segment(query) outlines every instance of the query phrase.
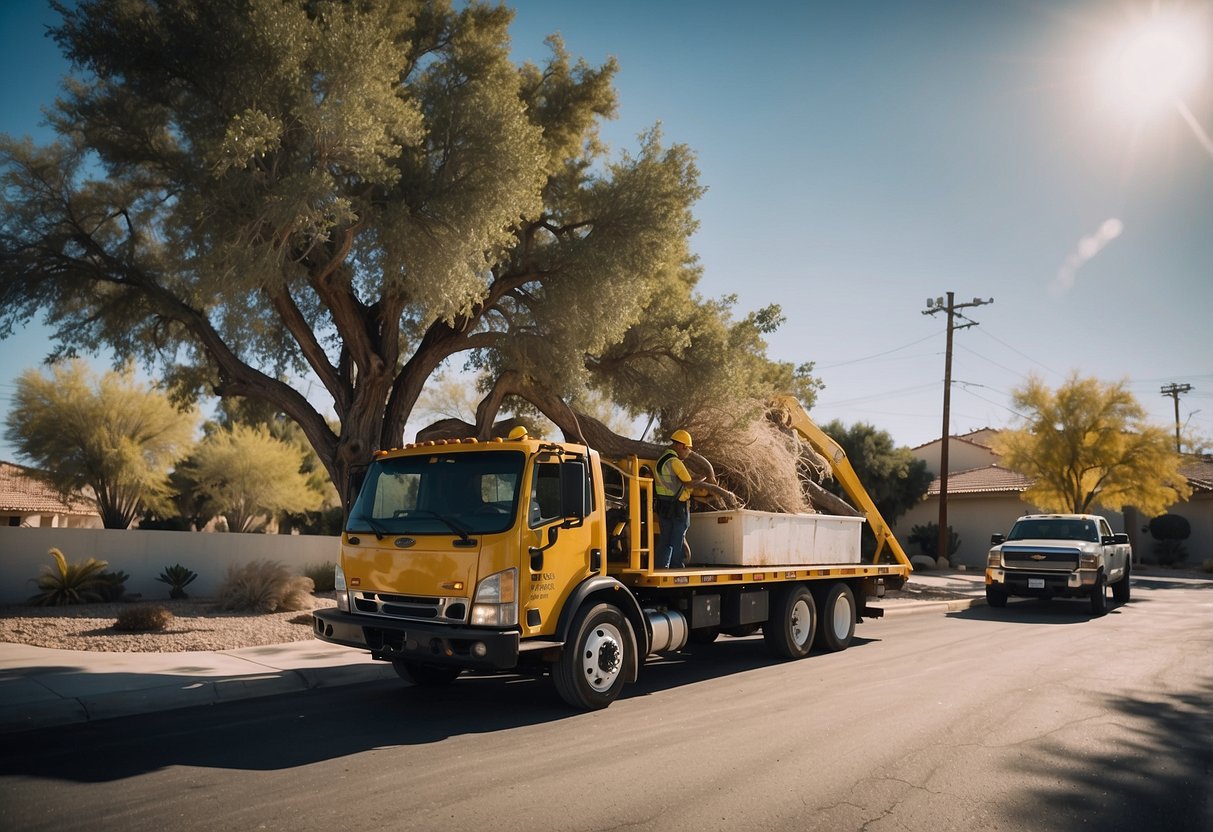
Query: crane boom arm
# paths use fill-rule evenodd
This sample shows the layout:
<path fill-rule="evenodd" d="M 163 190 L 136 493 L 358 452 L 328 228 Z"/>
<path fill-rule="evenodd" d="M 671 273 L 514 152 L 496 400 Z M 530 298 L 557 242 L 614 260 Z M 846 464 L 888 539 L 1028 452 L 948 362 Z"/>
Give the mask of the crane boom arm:
<path fill-rule="evenodd" d="M 824 457 L 845 492 L 864 515 L 877 542 L 874 562 L 879 562 L 882 551 L 887 546 L 898 563 L 911 568 L 909 559 L 862 484 L 842 447 L 818 427 L 811 419 L 795 397 L 786 395 L 777 397 L 773 402 L 774 407 L 784 413 L 787 426 L 793 429 L 819 453 Z"/>

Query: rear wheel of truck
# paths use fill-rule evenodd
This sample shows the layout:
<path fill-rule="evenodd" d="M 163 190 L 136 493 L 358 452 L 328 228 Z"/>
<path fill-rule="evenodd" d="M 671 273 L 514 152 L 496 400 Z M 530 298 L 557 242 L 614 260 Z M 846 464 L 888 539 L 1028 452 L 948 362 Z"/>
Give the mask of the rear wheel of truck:
<path fill-rule="evenodd" d="M 453 666 L 429 664 L 405 660 L 394 660 L 392 664 L 395 671 L 402 679 L 423 687 L 439 687 L 451 684 L 462 672 L 461 668 Z"/>
<path fill-rule="evenodd" d="M 1121 579 L 1112 585 L 1113 598 L 1118 604 L 1129 603 L 1131 593 L 1130 586 L 1130 578 L 1131 566 L 1127 564 Z"/>
<path fill-rule="evenodd" d="M 986 590 L 986 599 L 988 606 L 995 608 L 1004 608 L 1007 604 L 1008 600 L 1008 596 L 1006 592 L 991 585 L 987 585 Z"/>
<path fill-rule="evenodd" d="M 856 608 L 853 592 L 845 582 L 837 582 L 828 587 L 825 591 L 819 607 L 820 617 L 815 641 L 818 648 L 828 652 L 838 652 L 848 648 L 854 633 L 856 617 Z"/>
<path fill-rule="evenodd" d="M 787 659 L 799 659 L 808 655 L 812 646 L 817 626 L 817 611 L 813 596 L 804 584 L 795 584 L 776 594 L 772 601 L 769 620 L 763 625 L 764 640 L 768 648 L 777 656 Z"/>
<path fill-rule="evenodd" d="M 571 636 L 558 660 L 552 663 L 551 669 L 553 681 L 558 693 L 565 702 L 574 707 L 585 710 L 595 710 L 605 708 L 618 697 L 625 681 L 624 674 L 627 658 L 627 625 L 621 611 L 607 603 L 583 607 L 575 618 L 570 632 Z"/>
<path fill-rule="evenodd" d="M 1097 617 L 1105 615 L 1108 609 L 1107 600 L 1107 584 L 1106 575 L 1100 572 L 1092 589 L 1090 597 L 1090 605 L 1091 615 Z"/>

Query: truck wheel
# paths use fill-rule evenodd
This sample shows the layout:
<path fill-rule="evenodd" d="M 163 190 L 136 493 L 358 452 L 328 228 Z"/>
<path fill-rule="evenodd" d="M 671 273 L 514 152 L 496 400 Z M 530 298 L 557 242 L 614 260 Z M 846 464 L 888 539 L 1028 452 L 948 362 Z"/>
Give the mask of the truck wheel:
<path fill-rule="evenodd" d="M 403 660 L 395 660 L 391 663 L 396 672 L 402 679 L 423 687 L 438 687 L 447 685 L 453 682 L 462 672 L 461 668 L 454 666 L 429 664 Z"/>
<path fill-rule="evenodd" d="M 849 646 L 854 632 L 856 612 L 854 596 L 849 586 L 843 582 L 836 582 L 827 589 L 821 602 L 821 615 L 815 641 L 817 647 L 827 652 L 838 652 L 844 650 Z"/>
<path fill-rule="evenodd" d="M 1128 603 L 1130 600 L 1131 589 L 1130 588 L 1130 578 L 1131 566 L 1127 564 L 1121 579 L 1112 585 L 1113 597 L 1118 604 Z"/>
<path fill-rule="evenodd" d="M 1090 596 L 1091 615 L 1097 617 L 1105 615 L 1108 609 L 1107 600 L 1107 584 L 1106 575 L 1100 571 Z"/>
<path fill-rule="evenodd" d="M 992 585 L 987 585 L 986 590 L 986 599 L 988 606 L 995 608 L 1003 608 L 1007 605 L 1008 599 L 1008 595 L 1004 590 L 997 588 Z"/>
<path fill-rule="evenodd" d="M 812 646 L 817 625 L 817 610 L 812 594 L 803 584 L 796 584 L 774 597 L 769 620 L 763 626 L 764 640 L 768 648 L 777 656 L 787 659 L 799 659 L 807 656 Z"/>
<path fill-rule="evenodd" d="M 571 706 L 585 710 L 598 710 L 606 707 L 617 698 L 624 684 L 624 668 L 626 664 L 627 626 L 622 614 L 616 607 L 606 604 L 599 604 L 579 610 L 570 631 L 572 636 L 565 646 L 561 656 L 551 667 L 553 681 L 561 698 Z"/>

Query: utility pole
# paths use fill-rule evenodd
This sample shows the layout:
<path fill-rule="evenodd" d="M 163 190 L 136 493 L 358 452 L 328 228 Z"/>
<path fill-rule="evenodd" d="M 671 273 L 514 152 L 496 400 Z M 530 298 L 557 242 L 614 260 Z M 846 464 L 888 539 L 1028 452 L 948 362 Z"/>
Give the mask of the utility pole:
<path fill-rule="evenodd" d="M 1192 385 L 1186 383 L 1182 384 L 1172 383 L 1161 388 L 1160 391 L 1161 395 L 1173 397 L 1174 403 L 1175 425 L 1176 452 L 1181 453 L 1181 446 L 1180 433 L 1181 429 L 1179 409 L 1179 396 L 1189 392 L 1193 389 Z"/>
<path fill-rule="evenodd" d="M 938 526 L 937 560 L 949 558 L 950 539 L 947 514 L 950 424 L 950 392 L 953 346 L 953 330 L 977 326 L 977 322 L 968 319 L 957 310 L 994 303 L 992 298 L 985 300 L 974 298 L 971 302 L 955 304 L 953 291 L 946 294 L 946 304 L 944 298 L 927 299 L 927 307 L 921 314 L 932 315 L 942 311 L 946 313 L 947 319 L 941 450 L 940 455 L 940 492 Z M 957 326 L 954 321 L 957 316 L 966 322 Z"/>

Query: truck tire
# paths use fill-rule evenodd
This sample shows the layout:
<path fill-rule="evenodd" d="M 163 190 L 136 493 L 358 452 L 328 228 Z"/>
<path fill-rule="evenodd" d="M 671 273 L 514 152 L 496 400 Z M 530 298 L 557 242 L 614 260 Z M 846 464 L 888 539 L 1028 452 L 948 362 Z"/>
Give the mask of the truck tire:
<path fill-rule="evenodd" d="M 1127 564 L 1121 579 L 1112 585 L 1113 598 L 1119 604 L 1129 603 L 1131 594 L 1130 581 L 1131 566 Z"/>
<path fill-rule="evenodd" d="M 817 626 L 817 611 L 813 595 L 804 584 L 797 583 L 776 594 L 772 601 L 769 620 L 763 625 L 763 635 L 767 648 L 782 659 L 799 659 L 808 655 L 812 646 Z"/>
<path fill-rule="evenodd" d="M 428 664 L 405 660 L 394 660 L 392 664 L 395 671 L 403 679 L 422 687 L 439 687 L 448 685 L 454 681 L 462 672 L 461 668 L 455 666 Z"/>
<path fill-rule="evenodd" d="M 582 710 L 598 710 L 606 707 L 618 697 L 625 680 L 627 640 L 627 624 L 621 612 L 612 605 L 602 603 L 591 606 L 587 605 L 578 611 L 570 630 L 571 638 L 565 645 L 560 658 L 551 664 L 552 678 L 558 693 L 567 704 Z"/>
<path fill-rule="evenodd" d="M 836 582 L 825 589 L 821 598 L 819 619 L 815 642 L 818 648 L 827 652 L 838 652 L 844 650 L 849 646 L 854 633 L 856 617 L 856 607 L 853 592 L 845 582 Z"/>
<path fill-rule="evenodd" d="M 1092 617 L 1099 617 L 1105 615 L 1108 609 L 1107 598 L 1107 582 L 1106 575 L 1101 571 L 1098 575 L 1096 582 L 1091 591 L 1090 600 L 1090 609 Z"/>
<path fill-rule="evenodd" d="M 988 606 L 995 608 L 1002 608 L 1006 607 L 1008 600 L 1008 595 L 1004 590 L 997 588 L 992 585 L 987 585 L 986 590 L 986 599 Z"/>

